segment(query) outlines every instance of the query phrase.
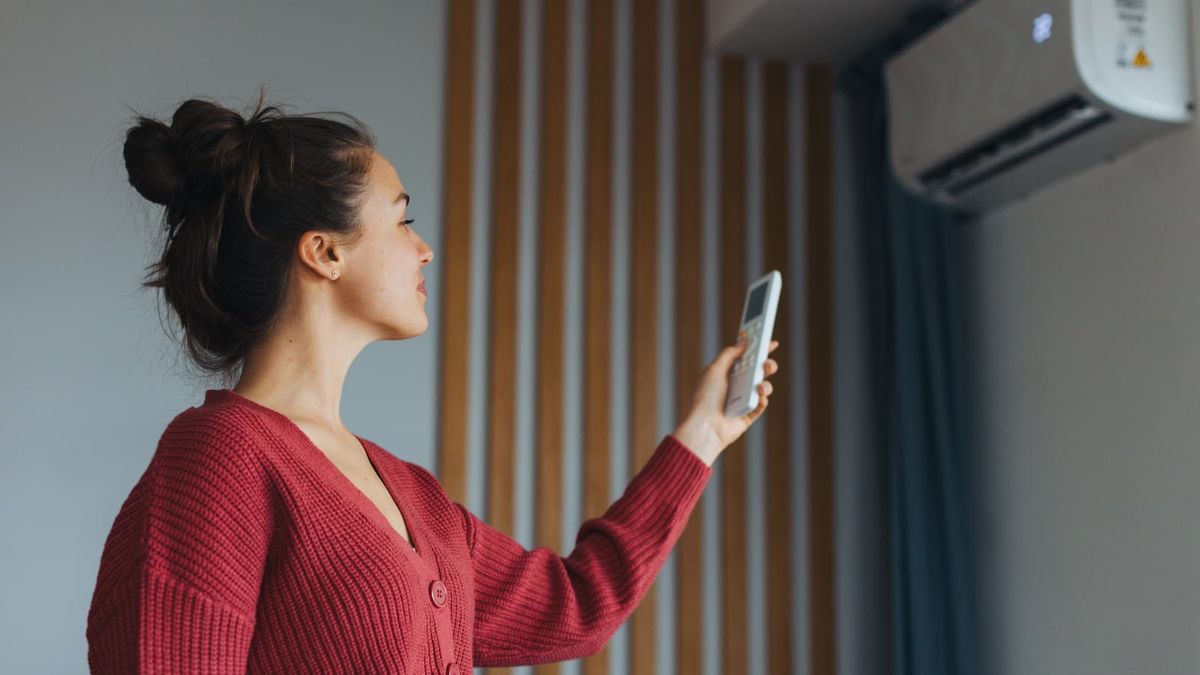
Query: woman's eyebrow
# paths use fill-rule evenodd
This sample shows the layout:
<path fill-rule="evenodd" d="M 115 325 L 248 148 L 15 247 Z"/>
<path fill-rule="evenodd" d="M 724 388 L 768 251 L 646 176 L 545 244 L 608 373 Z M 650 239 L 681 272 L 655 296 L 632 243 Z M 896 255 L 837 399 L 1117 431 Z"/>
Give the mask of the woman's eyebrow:
<path fill-rule="evenodd" d="M 411 203 L 410 195 L 402 190 L 392 204 L 398 204 L 402 201 L 407 203 Z"/>

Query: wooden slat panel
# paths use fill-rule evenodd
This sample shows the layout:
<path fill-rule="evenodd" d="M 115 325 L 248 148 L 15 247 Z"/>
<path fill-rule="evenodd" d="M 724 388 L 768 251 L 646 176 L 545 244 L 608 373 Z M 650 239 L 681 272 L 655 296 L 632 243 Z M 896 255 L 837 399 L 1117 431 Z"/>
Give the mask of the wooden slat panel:
<path fill-rule="evenodd" d="M 701 223 L 702 184 L 703 34 L 703 8 L 701 0 L 672 0 L 676 3 L 675 128 L 675 289 L 676 294 L 675 373 L 675 398 L 677 405 L 677 420 L 682 420 L 690 411 L 695 384 L 705 364 L 702 354 L 702 259 L 700 245 L 703 237 Z M 677 545 L 676 672 L 680 675 L 703 673 L 703 614 L 706 610 L 703 600 L 703 539 L 704 517 L 702 505 L 697 505 Z"/>
<path fill-rule="evenodd" d="M 512 535 L 514 522 L 515 422 L 518 300 L 517 285 L 520 191 L 521 103 L 522 0 L 496 0 L 494 23 L 494 85 L 492 180 L 490 223 L 492 228 L 491 255 L 489 368 L 488 521 L 494 528 Z M 489 672 L 507 672 L 507 669 L 489 669 Z"/>
<path fill-rule="evenodd" d="M 721 310 L 720 333 L 721 345 L 734 341 L 739 326 L 746 287 L 745 253 L 746 192 L 746 161 L 745 114 L 746 103 L 745 62 L 742 58 L 724 57 L 721 62 L 720 102 L 721 270 Z M 726 675 L 741 675 L 747 671 L 747 553 L 746 445 L 744 436 L 729 446 L 721 455 L 722 537 L 723 666 L 721 672 Z"/>
<path fill-rule="evenodd" d="M 450 0 L 447 10 L 447 34 L 443 204 L 444 222 L 443 254 L 439 257 L 442 274 L 440 286 L 431 290 L 441 294 L 442 342 L 440 369 L 439 434 L 439 480 L 453 500 L 466 504 L 466 462 L 469 413 L 468 409 L 471 264 L 472 180 L 474 152 L 474 77 L 476 13 L 474 0 Z"/>
<path fill-rule="evenodd" d="M 632 273 L 630 374 L 630 472 L 632 476 L 646 464 L 657 444 L 657 325 L 658 175 L 659 1 L 643 0 L 632 5 L 632 84 L 631 175 L 627 184 L 631 200 L 631 253 Z M 648 590 L 630 619 L 630 671 L 634 675 L 654 675 L 656 667 L 656 584 Z"/>
<path fill-rule="evenodd" d="M 781 370 L 771 377 L 774 388 L 770 400 L 770 407 L 764 417 L 766 440 L 765 468 L 767 557 L 766 563 L 767 673 L 793 673 L 792 620 L 791 492 L 791 431 L 789 421 L 791 383 L 788 377 L 789 314 L 787 310 L 790 303 L 785 292 L 778 308 L 773 332 L 780 345 L 774 354 Z M 789 145 L 788 66 L 783 63 L 770 63 L 763 66 L 762 135 L 763 212 L 766 268 L 779 270 L 787 285 L 793 271 L 789 266 L 790 235 L 789 190 L 791 183 L 788 153 Z"/>
<path fill-rule="evenodd" d="M 512 536 L 514 527 L 516 385 L 518 298 L 518 256 L 520 192 L 522 11 L 523 0 L 495 0 L 494 41 L 492 134 L 491 253 L 488 439 L 488 523 L 499 530 Z M 490 673 L 508 673 L 508 668 L 492 668 Z"/>
<path fill-rule="evenodd" d="M 831 76 L 829 66 L 811 65 L 806 68 L 806 226 L 807 314 L 806 318 L 808 378 L 807 387 L 809 461 L 808 465 L 809 573 L 811 672 L 815 675 L 832 675 L 836 669 L 836 625 L 834 547 L 834 504 L 832 352 L 832 288 L 831 265 L 832 194 L 831 173 Z"/>
<path fill-rule="evenodd" d="M 584 359 L 584 515 L 585 519 L 602 515 L 609 505 L 610 409 L 610 357 L 611 272 L 613 131 L 613 112 L 614 8 L 612 0 L 589 0 L 587 15 L 587 69 L 585 162 L 586 166 L 584 209 L 586 245 Z M 605 648 L 582 661 L 585 675 L 608 675 L 609 649 Z"/>
<path fill-rule="evenodd" d="M 538 205 L 539 243 L 538 349 L 537 438 L 535 524 L 537 544 L 558 551 L 563 549 L 562 526 L 563 398 L 563 340 L 565 272 L 567 123 L 568 2 L 543 3 L 541 19 L 539 171 Z M 561 668 L 556 664 L 546 664 L 533 668 L 538 675 L 557 675 Z"/>

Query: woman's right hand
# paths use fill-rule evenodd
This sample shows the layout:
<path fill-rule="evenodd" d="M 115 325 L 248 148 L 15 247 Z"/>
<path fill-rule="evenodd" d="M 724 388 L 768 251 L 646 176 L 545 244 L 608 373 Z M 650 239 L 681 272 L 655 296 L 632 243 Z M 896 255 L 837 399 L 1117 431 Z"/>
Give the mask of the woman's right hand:
<path fill-rule="evenodd" d="M 764 363 L 764 379 L 758 386 L 759 402 L 757 407 L 744 415 L 729 417 L 724 414 L 724 406 L 728 388 L 728 374 L 736 360 L 745 351 L 746 345 L 741 342 L 722 350 L 714 360 L 702 372 L 696 387 L 691 410 L 672 435 L 680 442 L 692 450 L 710 467 L 721 452 L 743 434 L 761 415 L 768 405 L 768 398 L 774 387 L 766 378 L 777 372 L 779 367 L 774 359 L 768 358 Z M 780 344 L 773 340 L 767 353 L 773 352 Z"/>

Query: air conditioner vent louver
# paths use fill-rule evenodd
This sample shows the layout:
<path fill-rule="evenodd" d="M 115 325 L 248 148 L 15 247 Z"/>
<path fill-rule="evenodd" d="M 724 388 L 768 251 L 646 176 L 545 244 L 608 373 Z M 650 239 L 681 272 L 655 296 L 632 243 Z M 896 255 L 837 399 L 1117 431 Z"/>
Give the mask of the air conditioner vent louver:
<path fill-rule="evenodd" d="M 1092 128 L 1111 120 L 1112 116 L 1078 95 L 1071 95 L 1048 106 L 1013 125 L 989 137 L 919 175 L 918 179 L 926 190 L 941 197 L 954 197 L 1000 173 L 1013 169 L 1039 153 L 1066 142 Z"/>

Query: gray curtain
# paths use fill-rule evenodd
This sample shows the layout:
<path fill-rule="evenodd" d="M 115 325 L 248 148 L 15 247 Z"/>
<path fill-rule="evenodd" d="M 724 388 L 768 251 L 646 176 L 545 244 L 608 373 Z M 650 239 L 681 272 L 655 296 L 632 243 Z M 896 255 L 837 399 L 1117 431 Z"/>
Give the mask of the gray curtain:
<path fill-rule="evenodd" d="M 964 219 L 947 209 L 912 196 L 895 181 L 887 156 L 886 99 L 881 67 L 889 56 L 946 16 L 944 12 L 928 11 L 911 15 L 903 30 L 864 54 L 838 74 L 838 87 L 848 97 L 855 168 L 855 185 L 871 334 L 870 352 L 876 426 L 874 442 L 886 471 L 886 527 L 888 537 L 892 664 L 896 675 L 941 675 L 977 671 L 971 500 L 973 491 L 962 317 L 963 305 L 960 233 Z"/>

